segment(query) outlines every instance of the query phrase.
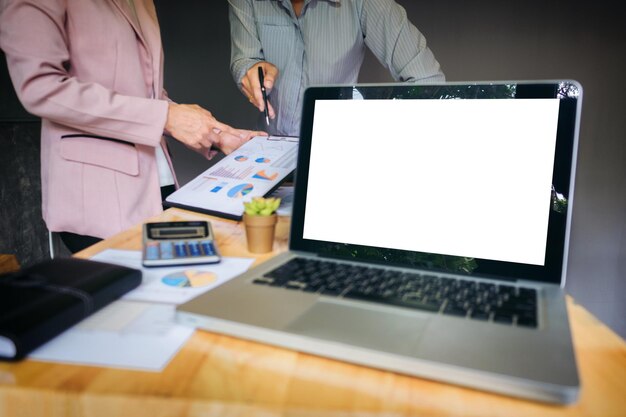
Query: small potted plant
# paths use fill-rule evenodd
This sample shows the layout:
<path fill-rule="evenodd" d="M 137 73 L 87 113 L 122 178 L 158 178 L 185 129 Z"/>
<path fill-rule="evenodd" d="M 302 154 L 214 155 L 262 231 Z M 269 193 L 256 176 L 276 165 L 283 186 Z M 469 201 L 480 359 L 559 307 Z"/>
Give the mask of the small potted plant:
<path fill-rule="evenodd" d="M 256 197 L 248 202 L 244 202 L 244 212 L 243 219 L 245 226 L 248 248 L 251 253 L 265 253 L 272 250 L 277 220 L 277 216 L 276 211 L 280 205 L 281 199 L 272 197 L 268 198 Z"/>

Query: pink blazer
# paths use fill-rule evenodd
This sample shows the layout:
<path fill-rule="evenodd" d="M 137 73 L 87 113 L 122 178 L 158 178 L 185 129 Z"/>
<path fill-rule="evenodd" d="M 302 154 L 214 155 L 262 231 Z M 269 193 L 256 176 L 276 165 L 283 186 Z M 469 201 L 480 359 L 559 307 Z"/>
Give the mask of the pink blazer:
<path fill-rule="evenodd" d="M 19 98 L 28 111 L 42 118 L 41 147 L 42 208 L 44 219 L 50 231 L 65 231 L 105 238 L 162 211 L 155 153 L 155 147 L 164 145 L 162 138 L 169 103 L 162 86 L 163 58 L 159 27 L 153 0 L 135 0 L 137 20 L 126 0 L 0 0 L 0 46 L 5 52 L 11 77 Z"/>

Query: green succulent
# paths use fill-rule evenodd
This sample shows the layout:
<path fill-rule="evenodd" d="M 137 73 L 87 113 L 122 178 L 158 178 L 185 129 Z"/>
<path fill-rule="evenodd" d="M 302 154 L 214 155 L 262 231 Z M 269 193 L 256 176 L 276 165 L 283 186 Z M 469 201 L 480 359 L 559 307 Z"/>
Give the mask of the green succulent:
<path fill-rule="evenodd" d="M 269 216 L 273 214 L 278 208 L 281 202 L 280 198 L 271 197 L 267 198 L 260 197 L 256 197 L 248 202 L 244 202 L 244 209 L 245 213 L 251 216 Z"/>

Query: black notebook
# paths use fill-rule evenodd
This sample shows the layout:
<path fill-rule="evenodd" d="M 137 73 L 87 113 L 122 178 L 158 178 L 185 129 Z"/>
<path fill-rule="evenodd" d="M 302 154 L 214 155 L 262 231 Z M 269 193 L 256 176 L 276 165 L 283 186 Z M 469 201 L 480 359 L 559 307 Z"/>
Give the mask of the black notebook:
<path fill-rule="evenodd" d="M 142 278 L 141 271 L 117 265 L 73 258 L 49 260 L 17 272 L 0 276 L 0 360 L 19 360 L 31 351 L 139 285 Z"/>

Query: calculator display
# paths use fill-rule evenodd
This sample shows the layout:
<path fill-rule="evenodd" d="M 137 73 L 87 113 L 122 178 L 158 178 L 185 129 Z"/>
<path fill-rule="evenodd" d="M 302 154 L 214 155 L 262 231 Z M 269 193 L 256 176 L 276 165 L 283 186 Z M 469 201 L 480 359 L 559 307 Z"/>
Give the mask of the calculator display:
<path fill-rule="evenodd" d="M 165 222 L 163 223 L 154 223 L 148 224 L 148 237 L 151 239 L 178 239 L 201 238 L 205 238 L 208 234 L 207 225 L 200 222 L 192 222 L 197 224 L 189 224 L 185 221 L 186 225 L 179 226 L 174 222 Z"/>

